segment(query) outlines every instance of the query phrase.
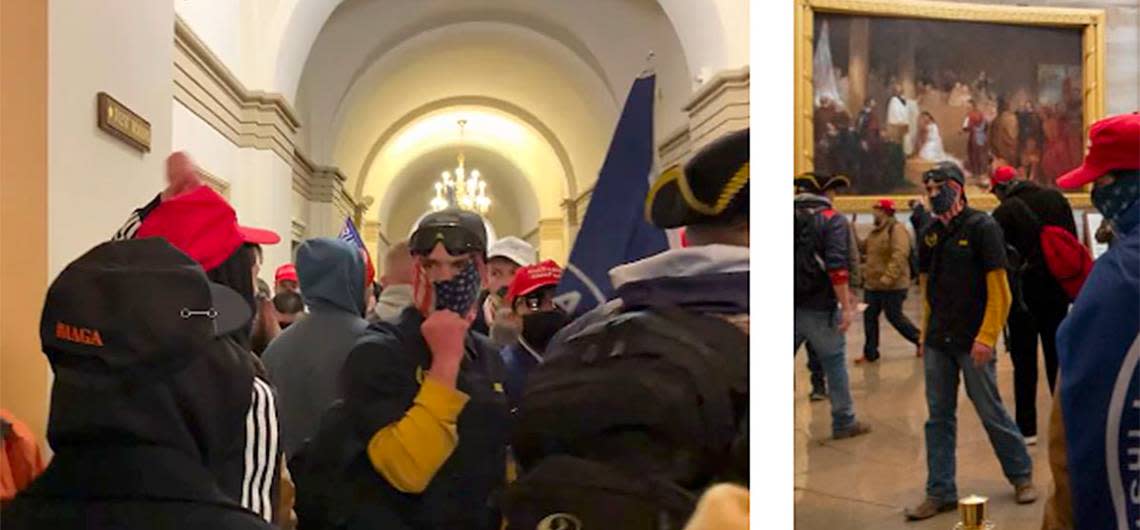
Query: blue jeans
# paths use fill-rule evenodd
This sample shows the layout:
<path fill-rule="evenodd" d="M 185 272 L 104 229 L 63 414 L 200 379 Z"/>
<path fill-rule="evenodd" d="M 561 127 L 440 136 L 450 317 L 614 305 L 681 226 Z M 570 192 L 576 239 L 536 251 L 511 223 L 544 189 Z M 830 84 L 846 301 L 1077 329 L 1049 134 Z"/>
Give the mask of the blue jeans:
<path fill-rule="evenodd" d="M 998 390 L 996 376 L 996 361 L 992 360 L 981 366 L 976 366 L 968 351 L 955 350 L 926 344 L 924 352 L 925 384 L 929 415 L 925 428 L 928 470 L 927 496 L 945 503 L 957 501 L 958 497 L 955 483 L 956 411 L 960 371 L 965 384 L 966 391 L 981 420 L 1007 479 L 1015 485 L 1030 479 L 1032 471 L 1032 462 L 1021 433 L 1002 403 Z"/>
<path fill-rule="evenodd" d="M 816 353 L 810 345 L 806 346 L 807 358 L 807 366 L 809 370 L 811 379 L 812 391 L 826 394 L 826 380 L 823 368 Z"/>
<path fill-rule="evenodd" d="M 847 369 L 845 362 L 845 336 L 837 330 L 840 317 L 838 311 L 821 311 L 796 308 L 794 314 L 795 352 L 805 343 L 815 351 L 827 380 L 831 407 L 833 433 L 837 433 L 851 428 L 856 421 L 849 387 Z"/>

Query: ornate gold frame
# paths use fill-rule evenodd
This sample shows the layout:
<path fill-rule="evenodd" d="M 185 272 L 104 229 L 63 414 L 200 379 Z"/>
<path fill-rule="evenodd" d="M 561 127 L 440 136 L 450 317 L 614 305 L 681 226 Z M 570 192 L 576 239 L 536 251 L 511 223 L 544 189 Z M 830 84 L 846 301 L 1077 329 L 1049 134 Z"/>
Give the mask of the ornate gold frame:
<path fill-rule="evenodd" d="M 794 167 L 797 174 L 812 169 L 813 141 L 812 102 L 813 96 L 812 72 L 814 13 L 819 12 L 874 16 L 1003 23 L 1019 25 L 1079 28 L 1083 29 L 1083 96 L 1084 128 L 1086 135 L 1090 125 L 1105 114 L 1104 82 L 1105 78 L 1105 11 L 1097 9 L 1086 9 L 977 4 L 915 0 L 794 0 L 796 4 L 795 17 L 795 152 Z M 846 212 L 867 212 L 878 198 L 891 198 L 903 205 L 911 196 L 871 196 L 838 196 L 835 207 Z M 991 194 L 971 198 L 971 206 L 987 209 L 995 208 L 997 201 Z M 1065 194 L 1076 208 L 1089 208 L 1090 202 L 1087 193 Z"/>

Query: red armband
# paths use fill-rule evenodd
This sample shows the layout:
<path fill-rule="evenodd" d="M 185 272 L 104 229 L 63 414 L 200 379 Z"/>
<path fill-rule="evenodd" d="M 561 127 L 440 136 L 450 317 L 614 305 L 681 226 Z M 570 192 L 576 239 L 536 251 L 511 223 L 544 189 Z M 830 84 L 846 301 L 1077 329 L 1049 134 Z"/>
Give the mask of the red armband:
<path fill-rule="evenodd" d="M 849 273 L 847 269 L 836 269 L 828 272 L 830 279 L 831 283 L 836 286 L 843 285 L 847 284 L 849 280 Z"/>

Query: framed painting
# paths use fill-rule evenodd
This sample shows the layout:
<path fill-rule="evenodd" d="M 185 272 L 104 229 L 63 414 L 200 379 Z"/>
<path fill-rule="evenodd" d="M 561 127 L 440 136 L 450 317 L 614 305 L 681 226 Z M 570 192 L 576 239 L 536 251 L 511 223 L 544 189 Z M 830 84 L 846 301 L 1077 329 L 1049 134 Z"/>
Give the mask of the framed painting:
<path fill-rule="evenodd" d="M 1089 125 L 1104 115 L 1104 12 L 1100 10 L 898 0 L 796 0 L 795 55 L 795 171 L 848 175 L 852 186 L 842 191 L 835 206 L 844 211 L 867 211 L 876 200 L 887 197 L 901 204 L 922 194 L 921 174 L 943 161 L 957 164 L 967 177 L 968 194 L 974 207 L 993 208 L 997 201 L 989 191 L 989 172 L 998 165 L 1013 165 L 1022 177 L 1053 188 L 1055 178 L 1082 163 Z M 1075 208 L 1089 207 L 1087 193 L 1068 194 Z"/>

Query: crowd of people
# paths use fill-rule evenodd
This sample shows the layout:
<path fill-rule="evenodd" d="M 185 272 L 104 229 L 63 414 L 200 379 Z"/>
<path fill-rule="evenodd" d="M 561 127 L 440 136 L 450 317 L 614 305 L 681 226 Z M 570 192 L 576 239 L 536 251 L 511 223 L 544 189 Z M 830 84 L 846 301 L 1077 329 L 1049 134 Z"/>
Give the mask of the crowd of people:
<path fill-rule="evenodd" d="M 516 237 L 492 240 L 480 215 L 456 208 L 430 213 L 384 255 L 379 278 L 365 249 L 337 238 L 311 238 L 297 246 L 295 260 L 274 270 L 272 288 L 260 279 L 263 246 L 281 242 L 274 232 L 240 225 L 233 207 L 206 185 L 185 153 L 168 158 L 166 189 L 131 214 L 121 229 L 65 267 L 48 289 L 41 322 L 42 346 L 54 373 L 47 437 L 55 456 L 46 467 L 33 451 L 4 473 L 4 528 L 144 528 L 455 529 L 532 528 L 725 529 L 746 527 L 748 510 L 749 136 L 747 128 L 714 140 L 645 196 L 645 217 L 660 229 L 685 229 L 684 245 L 611 269 L 614 298 L 582 315 L 567 314 L 554 300 L 564 269 Z M 812 375 L 811 399 L 830 400 L 832 438 L 841 440 L 870 434 L 873 425 L 858 417 L 848 378 L 845 335 L 861 310 L 854 289 L 863 288 L 864 366 L 880 360 L 880 313 L 911 344 L 923 365 L 928 415 L 925 432 L 928 472 L 924 499 L 905 513 L 915 521 L 956 508 L 955 460 L 958 386 L 963 383 L 1019 504 L 1038 498 L 1029 446 L 1037 443 L 1037 344 L 1044 352 L 1047 386 L 1054 396 L 1048 431 L 1053 490 L 1045 512 L 1045 529 L 1102 528 L 1140 516 L 1135 496 L 1135 432 L 1139 432 L 1140 225 L 1140 115 L 1131 113 L 1094 123 L 1084 164 L 1056 181 L 1066 190 L 1091 186 L 1091 201 L 1112 227 L 1112 247 L 1094 263 L 1078 237 L 1066 197 L 1011 165 L 1000 166 L 987 178 L 1001 205 L 990 214 L 969 206 L 965 173 L 955 162 L 941 162 L 923 173 L 924 198 L 910 202 L 913 240 L 891 199 L 875 203 L 873 230 L 861 239 L 833 201 L 849 179 L 820 172 L 795 177 L 795 351 L 805 346 Z M 1010 415 L 997 390 L 996 351 L 1003 335 L 1014 365 L 1015 414 Z M 34 449 L 25 426 L 5 413 L 2 433 Z M 924 308 L 916 325 L 902 309 L 915 282 Z"/>
<path fill-rule="evenodd" d="M 235 210 L 204 182 L 188 156 L 177 152 L 167 160 L 167 188 L 131 215 L 119 232 L 66 266 L 49 287 L 41 324 L 43 347 L 54 373 L 47 439 L 55 455 L 42 474 L 22 473 L 1 513 L 3 528 L 180 528 L 421 529 L 582 528 L 677 529 L 746 528 L 748 509 L 748 130 L 728 134 L 696 153 L 669 184 L 655 187 L 645 199 L 646 218 L 661 229 L 685 228 L 687 245 L 617 267 L 610 273 L 617 297 L 584 315 L 570 315 L 553 302 L 563 269 L 517 237 L 490 240 L 482 217 L 454 207 L 423 216 L 408 240 L 390 246 L 378 282 L 366 251 L 339 238 L 309 238 L 296 248 L 294 262 L 275 269 L 273 288 L 261 281 L 262 247 L 280 242 L 277 233 L 240 225 Z"/>
<path fill-rule="evenodd" d="M 970 207 L 965 174 L 957 162 L 944 161 L 923 173 L 925 196 L 910 203 L 914 238 L 896 218 L 896 205 L 888 199 L 874 205 L 874 227 L 866 239 L 856 239 L 849 220 L 833 208 L 835 190 L 848 184 L 846 177 L 815 174 L 797 176 L 795 206 L 795 350 L 806 344 L 812 378 L 811 400 L 830 398 L 834 439 L 863 435 L 871 428 L 855 419 L 845 359 L 845 334 L 857 311 L 854 288 L 857 269 L 864 289 L 864 352 L 855 365 L 877 362 L 881 310 L 906 341 L 913 343 L 923 365 L 928 418 L 924 427 L 928 473 L 924 500 L 905 511 L 908 520 L 922 520 L 957 508 L 958 493 L 955 482 L 956 418 L 959 385 L 962 380 L 1018 503 L 1033 503 L 1038 498 L 1029 446 L 1037 444 L 1038 342 L 1044 357 L 1046 384 L 1053 397 L 1048 450 L 1054 486 L 1043 520 L 1045 530 L 1124 527 L 1140 515 L 1140 504 L 1125 492 L 1136 486 L 1135 445 L 1140 426 L 1135 404 L 1140 402 L 1140 370 L 1136 364 L 1140 310 L 1140 113 L 1107 118 L 1092 125 L 1084 164 L 1056 179 L 1060 188 L 1078 190 L 1091 185 L 1091 202 L 1103 215 L 1112 233 L 1109 250 L 1094 263 L 1089 250 L 1079 241 L 1072 208 L 1063 194 L 1037 180 L 1035 172 L 1000 164 L 988 178 L 999 205 L 991 214 Z M 996 349 L 1002 336 L 1013 363 L 1015 420 L 1001 401 L 996 374 Z M 923 308 L 916 327 L 901 309 L 914 277 Z M 855 237 L 858 253 L 848 249 Z"/>
<path fill-rule="evenodd" d="M 1082 145 L 1080 138 L 1082 97 L 1069 77 L 1062 82 L 1058 101 L 1037 105 L 1024 89 L 995 95 L 993 83 L 983 70 L 973 82 L 965 82 L 953 72 L 944 73 L 937 82 L 927 78 L 917 80 L 911 97 L 898 79 L 891 78 L 885 85 L 885 107 L 881 107 L 875 91 L 863 101 L 858 111 L 846 108 L 842 100 L 849 95 L 841 89 L 836 97 L 821 96 L 814 110 L 815 167 L 820 174 L 850 174 L 859 193 L 891 193 L 912 187 L 906 179 L 906 161 L 912 159 L 929 164 L 952 162 L 960 166 L 971 184 L 983 183 L 993 167 L 1012 166 L 1027 180 L 1049 188 L 1056 178 L 1080 164 Z M 950 133 L 961 135 L 965 141 L 964 148 L 946 148 Z"/>

